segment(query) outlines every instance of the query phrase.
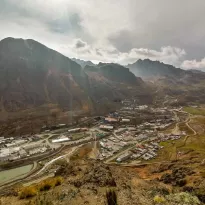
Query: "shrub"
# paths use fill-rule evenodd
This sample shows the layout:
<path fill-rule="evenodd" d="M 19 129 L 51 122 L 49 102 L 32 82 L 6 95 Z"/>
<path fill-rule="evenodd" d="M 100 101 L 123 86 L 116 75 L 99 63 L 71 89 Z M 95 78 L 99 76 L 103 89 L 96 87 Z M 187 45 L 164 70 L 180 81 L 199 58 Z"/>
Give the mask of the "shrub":
<path fill-rule="evenodd" d="M 180 192 L 182 193 L 172 194 L 166 197 L 169 203 L 171 204 L 175 204 L 180 205 L 180 204 L 187 205 L 199 205 L 200 203 L 199 199 L 197 197 L 190 194 L 186 192 Z"/>
<path fill-rule="evenodd" d="M 63 178 L 61 177 L 53 177 L 55 178 L 50 178 L 43 181 L 35 185 L 30 185 L 32 186 L 22 188 L 18 194 L 20 199 L 23 199 L 35 196 L 40 191 L 47 191 L 54 187 L 61 185 L 63 181 Z"/>
<path fill-rule="evenodd" d="M 55 186 L 58 186 L 62 184 L 63 182 L 63 178 L 61 177 L 57 177 L 55 178 L 56 182 L 55 180 Z"/>
<path fill-rule="evenodd" d="M 52 185 L 50 182 L 45 182 L 41 184 L 39 189 L 41 190 L 39 191 L 47 191 L 51 189 Z"/>
<path fill-rule="evenodd" d="M 166 200 L 165 199 L 163 196 L 156 195 L 154 198 L 154 203 L 157 204 L 161 204 L 165 203 Z"/>
<path fill-rule="evenodd" d="M 63 181 L 63 178 L 61 177 L 54 177 L 56 178 L 51 178 L 44 181 L 38 186 L 40 191 L 45 191 L 49 190 L 54 187 L 57 186 L 61 185 Z"/>
<path fill-rule="evenodd" d="M 37 193 L 37 189 L 35 187 L 31 186 L 29 187 L 22 188 L 22 189 L 19 193 L 19 198 L 22 199 L 29 198 L 35 196 Z"/>

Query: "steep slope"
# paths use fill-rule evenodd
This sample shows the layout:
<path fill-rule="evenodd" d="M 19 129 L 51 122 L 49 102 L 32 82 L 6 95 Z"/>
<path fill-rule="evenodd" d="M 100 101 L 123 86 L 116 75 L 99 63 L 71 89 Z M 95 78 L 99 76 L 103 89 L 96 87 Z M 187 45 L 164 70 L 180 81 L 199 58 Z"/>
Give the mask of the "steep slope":
<path fill-rule="evenodd" d="M 57 52 L 33 40 L 29 40 L 6 38 L 0 42 L 0 97 L 1 95 L 0 107 L 1 111 L 17 111 L 23 109 L 40 106 L 40 105 L 49 103 L 61 105 L 59 107 L 69 110 L 85 110 L 83 111 L 95 110 L 96 102 L 95 98 L 99 100 L 106 98 L 110 100 L 114 100 L 116 96 L 120 98 L 130 96 L 131 93 L 127 87 L 130 86 L 136 89 L 136 86 L 141 86 L 142 80 L 136 77 L 126 68 L 114 65 L 115 64 L 98 66 L 99 71 L 97 76 L 91 74 L 91 72 L 85 72 L 77 63 Z M 115 87 L 123 82 L 126 84 L 122 90 L 118 89 L 115 91 L 115 95 L 112 95 Z M 99 81 L 99 77 L 104 80 Z"/>
<path fill-rule="evenodd" d="M 84 89 L 87 88 L 87 76 L 79 65 L 68 58 L 56 52 L 33 40 L 28 40 L 7 38 L 0 42 L 0 93 L 2 100 L 2 105 L 5 109 L 10 111 L 39 105 L 50 102 L 59 104 L 63 107 L 70 107 L 70 109 L 79 108 L 83 105 L 79 101 L 88 98 L 84 93 Z M 73 104 L 75 104 L 73 108 Z"/>

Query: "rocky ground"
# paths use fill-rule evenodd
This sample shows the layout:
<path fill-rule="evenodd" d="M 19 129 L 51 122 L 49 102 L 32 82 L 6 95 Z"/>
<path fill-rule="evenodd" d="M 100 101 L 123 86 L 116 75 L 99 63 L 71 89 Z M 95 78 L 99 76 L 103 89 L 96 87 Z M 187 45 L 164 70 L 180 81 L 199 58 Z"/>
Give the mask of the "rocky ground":
<path fill-rule="evenodd" d="M 17 187 L 9 191 L 6 196 L 1 197 L 1 204 L 30 205 L 51 204 L 68 205 L 84 204 L 97 205 L 95 204 L 103 205 L 107 204 L 106 192 L 112 190 L 116 193 L 118 205 L 151 205 L 155 204 L 184 205 L 200 204 L 199 200 L 193 195 L 197 195 L 200 200 L 204 202 L 205 186 L 205 182 L 204 178 L 194 178 L 192 185 L 187 182 L 187 177 L 194 177 L 196 173 L 184 165 L 182 166 L 178 163 L 174 164 L 154 165 L 151 168 L 148 166 L 137 168 L 114 166 L 109 166 L 97 161 L 88 159 L 81 159 L 73 158 L 70 163 L 62 163 L 55 176 L 62 176 L 64 180 L 62 184 L 46 191 L 39 191 L 34 197 L 26 199 L 19 199 L 18 192 L 22 188 Z"/>

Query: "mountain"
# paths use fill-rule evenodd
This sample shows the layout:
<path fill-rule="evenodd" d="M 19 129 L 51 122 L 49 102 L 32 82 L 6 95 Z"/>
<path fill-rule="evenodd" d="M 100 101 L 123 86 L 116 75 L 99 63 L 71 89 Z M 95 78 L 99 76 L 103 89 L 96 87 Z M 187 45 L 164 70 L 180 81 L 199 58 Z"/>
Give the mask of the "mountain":
<path fill-rule="evenodd" d="M 72 58 L 72 60 L 79 64 L 83 69 L 86 65 L 91 66 L 95 66 L 95 64 L 90 61 L 85 61 L 80 59 Z"/>
<path fill-rule="evenodd" d="M 139 78 L 137 78 L 125 67 L 113 64 L 100 65 L 96 66 L 99 72 L 92 72 L 82 69 L 81 66 L 69 58 L 45 46 L 40 43 L 30 39 L 26 40 L 22 39 L 6 38 L 0 42 L 0 112 L 6 111 L 7 112 L 15 111 L 40 106 L 46 104 L 58 104 L 60 108 L 72 111 L 91 111 L 95 112 L 97 108 L 103 110 L 103 106 L 108 102 L 111 102 L 117 98 L 122 99 L 132 95 L 133 89 L 136 93 L 143 92 L 143 81 Z M 102 107 L 98 108 L 100 102 Z"/>
<path fill-rule="evenodd" d="M 135 85 L 138 84 L 143 83 L 142 79 L 138 77 L 135 77 L 133 74 L 129 69 L 122 66 L 118 64 L 110 63 L 99 63 L 98 65 L 94 67 L 92 66 L 87 66 L 85 67 L 85 71 L 92 69 L 92 71 L 97 72 L 101 75 L 103 75 L 103 76 L 111 81 L 122 83 L 127 83 Z"/>
<path fill-rule="evenodd" d="M 174 66 L 162 63 L 158 61 L 152 61 L 148 59 L 143 60 L 139 59 L 139 60 L 132 64 L 128 64 L 127 66 L 136 76 L 145 77 L 161 77 L 163 76 L 178 77 L 183 75 L 187 72 L 179 68 L 175 68 Z"/>
<path fill-rule="evenodd" d="M 179 105 L 185 105 L 188 103 L 198 102 L 199 103 L 203 103 L 205 99 L 205 88 L 204 90 L 205 82 L 205 73 L 201 71 L 191 70 L 185 70 L 175 67 L 171 65 L 165 64 L 158 61 L 152 61 L 147 59 L 145 60 L 139 60 L 136 62 L 127 66 L 135 75 L 143 78 L 147 83 L 151 83 L 150 86 L 155 88 L 160 95 L 164 96 L 168 95 L 176 98 Z"/>

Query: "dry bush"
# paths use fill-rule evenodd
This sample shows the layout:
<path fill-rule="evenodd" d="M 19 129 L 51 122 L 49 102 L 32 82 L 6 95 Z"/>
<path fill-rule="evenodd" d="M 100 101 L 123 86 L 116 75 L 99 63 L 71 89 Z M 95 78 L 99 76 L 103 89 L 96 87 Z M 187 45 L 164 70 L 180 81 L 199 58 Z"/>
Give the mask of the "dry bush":
<path fill-rule="evenodd" d="M 30 187 L 26 187 L 22 189 L 21 190 L 19 193 L 19 197 L 20 199 L 24 199 L 32 197 L 36 195 L 37 194 L 37 190 L 36 187 L 32 186 L 28 186 Z"/>
<path fill-rule="evenodd" d="M 59 176 L 59 177 L 50 178 L 43 181 L 35 185 L 32 185 L 28 187 L 23 187 L 19 192 L 19 197 L 20 199 L 24 199 L 32 197 L 36 195 L 40 191 L 46 191 L 50 190 L 50 189 L 60 185 L 63 183 L 63 178 Z"/>
<path fill-rule="evenodd" d="M 38 185 L 38 189 L 41 191 L 45 191 L 49 190 L 54 187 L 57 186 L 61 185 L 63 181 L 63 178 L 59 176 L 59 177 L 52 178 L 45 180 L 41 183 Z"/>

